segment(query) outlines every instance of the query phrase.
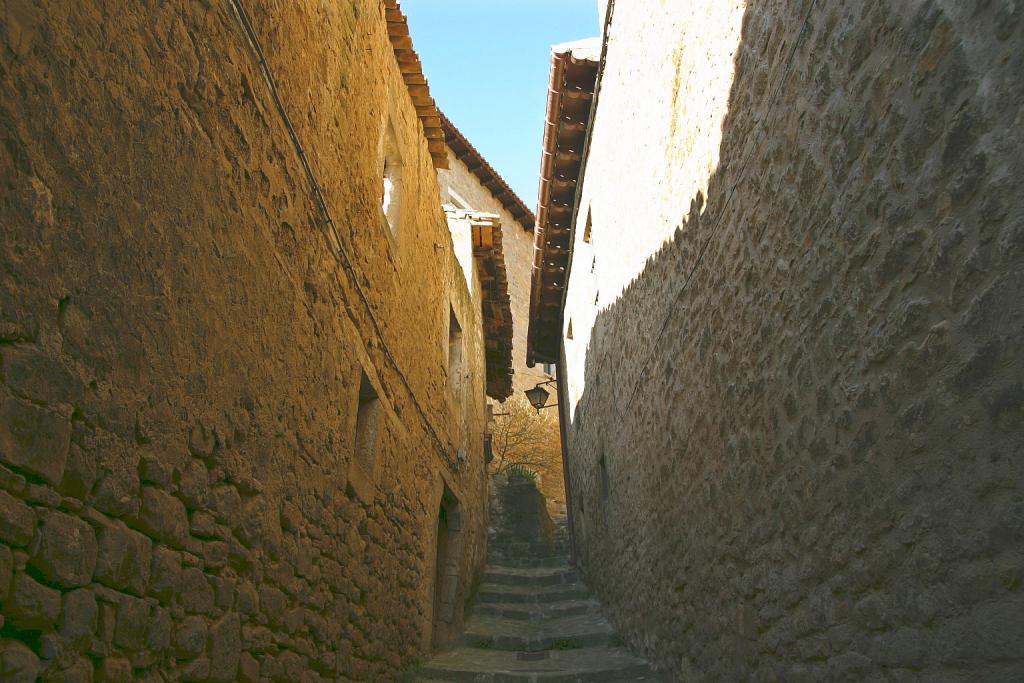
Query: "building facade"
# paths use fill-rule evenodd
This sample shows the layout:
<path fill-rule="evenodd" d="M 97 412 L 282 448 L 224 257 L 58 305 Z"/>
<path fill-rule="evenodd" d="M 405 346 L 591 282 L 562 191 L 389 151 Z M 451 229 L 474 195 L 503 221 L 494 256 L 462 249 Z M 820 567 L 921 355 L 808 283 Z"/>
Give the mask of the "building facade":
<path fill-rule="evenodd" d="M 497 216 L 501 231 L 513 325 L 512 361 L 514 394 L 518 394 L 553 376 L 553 367 L 528 366 L 526 356 L 530 293 L 534 252 L 534 215 L 482 155 L 451 121 L 442 116 L 442 124 L 445 130 L 448 161 L 447 167 L 438 171 L 442 203 L 452 210 L 487 213 Z"/>
<path fill-rule="evenodd" d="M 530 366 L 527 361 L 530 292 L 534 259 L 534 215 L 482 155 L 454 124 L 442 115 L 448 155 L 448 168 L 438 170 L 442 204 L 446 209 L 454 233 L 462 233 L 472 221 L 493 224 L 500 231 L 495 233 L 504 264 L 504 287 L 512 313 L 510 333 L 512 374 L 509 389 L 513 400 L 502 405 L 492 404 L 493 418 L 490 423 L 491 471 L 496 473 L 516 462 L 536 474 L 543 493 L 557 507 L 565 502 L 564 472 L 559 441 L 557 417 L 553 408 L 535 412 L 528 403 L 524 392 L 542 383 L 553 394 L 554 364 Z M 501 360 L 488 358 L 488 366 L 504 366 L 508 348 L 503 344 L 488 348 L 488 354 L 501 354 Z M 463 258 L 469 258 L 468 248 Z"/>
<path fill-rule="evenodd" d="M 485 551 L 487 502 L 484 451 L 487 391 L 502 398 L 512 365 L 488 366 L 484 350 L 500 343 L 508 306 L 487 296 L 480 273 L 500 270 L 500 253 L 483 248 L 463 265 L 438 197 L 437 169 L 448 163 L 439 119 L 396 2 L 229 2 L 111 8 L 95 2 L 16 3 L 6 9 L 0 29 L 2 252 L 0 295 L 0 678 L 7 680 L 388 681 L 456 633 Z"/>
<path fill-rule="evenodd" d="M 552 211 L 538 210 L 538 258 L 531 306 L 530 361 L 559 363 L 576 544 L 583 572 L 630 643 L 680 680 L 1017 680 L 1024 672 L 1024 597 L 1021 593 L 1024 360 L 1023 128 L 1024 95 L 1021 10 L 1008 3 L 962 6 L 956 3 L 616 2 L 609 0 L 599 56 L 589 65 L 565 48 L 554 52 L 549 118 L 557 127 L 545 144 Z"/>

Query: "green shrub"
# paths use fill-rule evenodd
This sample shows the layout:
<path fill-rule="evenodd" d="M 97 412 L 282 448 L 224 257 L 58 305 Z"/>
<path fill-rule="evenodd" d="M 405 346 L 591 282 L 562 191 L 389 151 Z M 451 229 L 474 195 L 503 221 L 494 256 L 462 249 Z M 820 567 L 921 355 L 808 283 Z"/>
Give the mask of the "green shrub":
<path fill-rule="evenodd" d="M 505 468 L 505 472 L 509 478 L 520 478 L 528 480 L 534 484 L 537 485 L 538 474 L 537 472 L 519 463 L 512 463 Z"/>

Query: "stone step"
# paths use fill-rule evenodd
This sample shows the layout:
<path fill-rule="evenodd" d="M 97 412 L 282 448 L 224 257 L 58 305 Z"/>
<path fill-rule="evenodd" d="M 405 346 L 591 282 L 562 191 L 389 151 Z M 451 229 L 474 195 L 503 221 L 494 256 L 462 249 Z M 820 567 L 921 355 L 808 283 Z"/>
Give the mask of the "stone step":
<path fill-rule="evenodd" d="M 567 562 L 569 555 L 567 551 L 560 550 L 556 548 L 538 548 L 530 551 L 509 549 L 498 547 L 492 547 L 488 549 L 487 557 L 515 559 L 534 560 L 544 560 L 550 558 L 557 558 Z"/>
<path fill-rule="evenodd" d="M 426 680 L 484 683 L 512 682 L 555 683 L 611 682 L 618 683 L 644 681 L 661 683 L 667 680 L 658 676 L 645 662 L 621 648 L 603 647 L 588 647 L 579 649 L 557 650 L 541 653 L 529 653 L 471 648 L 458 648 L 438 656 L 419 671 L 420 681 Z"/>
<path fill-rule="evenodd" d="M 487 560 L 488 565 L 510 568 L 566 568 L 570 566 L 569 561 L 567 556 L 558 555 L 539 557 L 527 557 L 529 558 L 502 555 L 489 553 Z"/>
<path fill-rule="evenodd" d="M 520 603 L 475 603 L 471 610 L 472 614 L 498 616 L 508 619 L 515 619 L 523 621 L 536 622 L 549 618 L 559 618 L 600 612 L 600 606 L 598 602 L 589 598 L 584 599 L 561 601 L 552 604 Z"/>
<path fill-rule="evenodd" d="M 477 603 L 536 603 L 549 604 L 567 600 L 577 600 L 590 597 L 589 591 L 581 582 L 570 584 L 538 587 L 501 584 L 481 583 L 476 596 Z"/>
<path fill-rule="evenodd" d="M 541 531 L 534 529 L 526 529 L 512 525 L 499 525 L 488 529 L 488 538 L 499 538 L 509 540 L 525 541 L 538 540 L 551 540 L 553 536 L 567 538 L 567 530 L 558 528 L 546 531 Z"/>
<path fill-rule="evenodd" d="M 620 641 L 610 623 L 598 612 L 591 612 L 586 614 L 556 618 L 541 618 L 529 621 L 475 613 L 466 623 L 463 641 L 469 647 L 535 652 L 545 650 L 565 650 L 606 645 L 621 645 Z"/>
<path fill-rule="evenodd" d="M 526 540 L 519 538 L 487 537 L 489 547 L 504 547 L 519 550 L 546 547 L 569 547 L 569 539 L 532 539 Z"/>
<path fill-rule="evenodd" d="M 483 581 L 489 583 L 511 585 L 536 586 L 570 584 L 579 582 L 581 577 L 577 569 L 571 568 L 511 568 L 492 565 L 487 565 L 484 570 Z"/>
<path fill-rule="evenodd" d="M 536 553 L 540 552 L 547 553 L 567 553 L 570 545 L 566 542 L 552 542 L 554 543 L 540 542 L 508 541 L 494 540 L 489 540 L 488 546 L 488 550 L 499 550 L 506 553 Z"/>
<path fill-rule="evenodd" d="M 539 548 L 528 551 L 504 548 L 499 546 L 493 546 L 488 548 L 488 556 L 499 556 L 512 558 L 527 557 L 531 559 L 554 557 L 567 559 L 569 554 L 567 551 L 560 550 L 556 548 Z"/>
<path fill-rule="evenodd" d="M 524 538 L 516 536 L 498 535 L 488 536 L 488 544 L 506 545 L 518 547 L 561 545 L 568 546 L 570 541 L 567 537 L 543 538 Z"/>

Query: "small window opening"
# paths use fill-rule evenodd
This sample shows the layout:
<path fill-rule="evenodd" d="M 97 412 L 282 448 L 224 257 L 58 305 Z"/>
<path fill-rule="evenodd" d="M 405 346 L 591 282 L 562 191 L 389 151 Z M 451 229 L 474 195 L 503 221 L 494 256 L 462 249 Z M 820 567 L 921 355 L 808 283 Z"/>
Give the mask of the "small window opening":
<path fill-rule="evenodd" d="M 382 197 L 381 202 L 382 210 L 392 234 L 397 236 L 399 230 L 402 180 L 402 165 L 397 143 L 393 128 L 389 123 L 386 130 L 386 138 L 384 144 L 384 154 L 382 178 Z"/>
<path fill-rule="evenodd" d="M 608 497 L 610 487 L 605 454 L 602 452 L 599 462 L 600 476 L 600 495 L 602 501 L 606 501 Z"/>
<path fill-rule="evenodd" d="M 462 377 L 463 347 L 462 331 L 457 318 L 453 309 L 450 309 L 448 352 L 448 373 L 449 385 L 454 393 L 458 394 L 461 388 Z"/>
<path fill-rule="evenodd" d="M 378 396 L 364 371 L 361 376 L 359 391 L 356 424 L 355 452 L 357 461 L 367 474 L 372 474 L 375 463 L 377 439 L 377 429 L 379 409 L 379 401 Z"/>
<path fill-rule="evenodd" d="M 590 209 L 588 209 L 583 238 L 584 243 L 591 243 L 592 219 Z"/>
<path fill-rule="evenodd" d="M 483 446 L 484 462 L 487 465 L 491 464 L 494 458 L 493 449 L 493 435 L 490 433 L 485 433 Z"/>
<path fill-rule="evenodd" d="M 573 339 L 573 328 L 572 321 L 571 318 L 568 324 L 567 333 L 566 335 L 567 339 Z"/>

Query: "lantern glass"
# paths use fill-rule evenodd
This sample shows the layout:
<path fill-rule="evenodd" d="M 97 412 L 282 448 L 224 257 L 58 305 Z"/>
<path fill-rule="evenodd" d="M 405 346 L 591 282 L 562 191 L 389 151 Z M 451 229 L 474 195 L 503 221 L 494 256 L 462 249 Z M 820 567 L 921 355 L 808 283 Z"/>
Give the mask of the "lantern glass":
<path fill-rule="evenodd" d="M 539 410 L 544 407 L 550 394 L 546 390 L 539 386 L 535 386 L 534 388 L 526 390 L 525 393 L 530 403 L 535 409 Z"/>

